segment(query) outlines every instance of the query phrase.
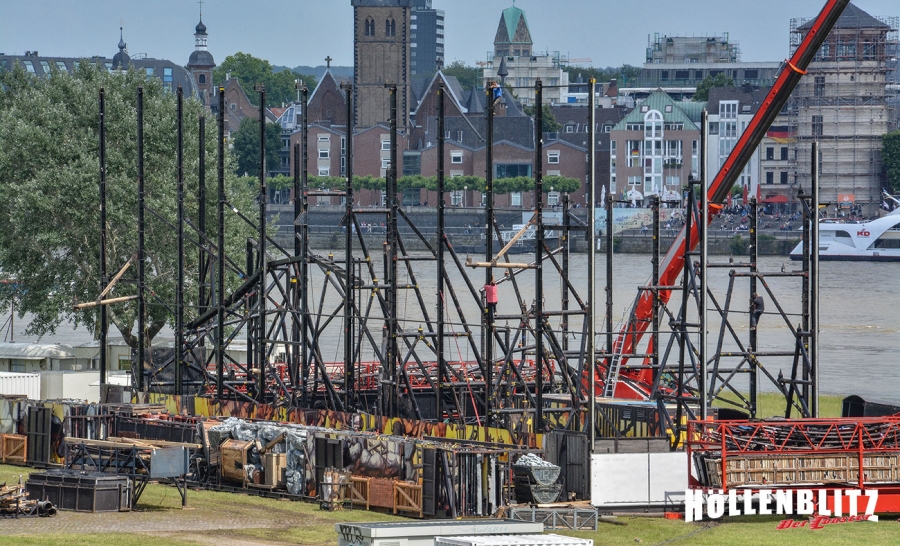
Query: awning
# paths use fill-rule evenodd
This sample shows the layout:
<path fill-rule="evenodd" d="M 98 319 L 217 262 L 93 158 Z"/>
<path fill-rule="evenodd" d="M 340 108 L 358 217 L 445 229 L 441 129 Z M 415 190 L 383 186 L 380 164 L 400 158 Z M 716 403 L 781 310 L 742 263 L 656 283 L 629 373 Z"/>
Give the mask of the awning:
<path fill-rule="evenodd" d="M 785 204 L 789 202 L 789 198 L 784 195 L 774 195 L 776 196 L 767 197 L 760 202 L 765 203 L 778 203 Z"/>
<path fill-rule="evenodd" d="M 628 199 L 636 199 L 640 200 L 644 197 L 641 192 L 635 189 L 629 190 L 626 195 Z"/>

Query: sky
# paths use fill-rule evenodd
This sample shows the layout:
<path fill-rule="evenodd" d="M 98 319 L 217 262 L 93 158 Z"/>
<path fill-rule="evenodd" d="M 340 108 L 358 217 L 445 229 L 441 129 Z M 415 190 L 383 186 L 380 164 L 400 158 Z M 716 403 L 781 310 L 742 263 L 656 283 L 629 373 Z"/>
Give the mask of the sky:
<path fill-rule="evenodd" d="M 727 32 L 732 42 L 739 42 L 742 62 L 780 61 L 788 57 L 790 18 L 814 18 L 825 4 L 825 0 L 616 0 L 515 0 L 515 5 L 526 13 L 536 52 L 557 51 L 573 60 L 572 64 L 597 66 L 643 65 L 649 35 L 690 36 L 720 36 Z M 193 0 L 0 0 L 0 53 L 17 54 L 37 50 L 41 55 L 62 57 L 113 56 L 117 51 L 120 24 L 129 52 L 186 64 L 194 46 L 194 31 L 202 4 Z M 327 55 L 335 66 L 353 65 L 352 36 L 353 25 L 351 0 L 203 0 L 202 5 L 203 21 L 207 27 L 209 49 L 217 63 L 236 52 L 244 52 L 281 66 L 322 65 Z M 488 57 L 503 9 L 511 6 L 514 0 L 433 0 L 433 7 L 445 11 L 445 64 L 459 60 L 470 66 Z M 896 0 L 857 0 L 853 3 L 873 16 L 900 17 L 900 3 Z"/>

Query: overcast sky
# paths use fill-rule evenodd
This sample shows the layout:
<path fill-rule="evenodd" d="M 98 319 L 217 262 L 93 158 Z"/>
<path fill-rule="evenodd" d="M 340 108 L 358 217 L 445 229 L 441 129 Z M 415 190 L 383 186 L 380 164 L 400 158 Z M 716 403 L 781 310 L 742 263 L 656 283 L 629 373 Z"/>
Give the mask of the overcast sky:
<path fill-rule="evenodd" d="M 649 35 L 706 36 L 727 34 L 740 45 L 743 61 L 781 61 L 788 55 L 790 18 L 816 17 L 826 0 L 616 0 L 516 0 L 515 5 L 526 12 L 536 51 L 557 51 L 573 59 L 590 59 L 593 66 L 643 65 Z M 116 53 L 121 24 L 130 55 L 140 54 L 186 64 L 194 45 L 193 34 L 201 6 L 193 0 L 0 0 L 0 53 L 17 54 L 35 50 L 46 56 L 76 57 L 97 55 L 111 57 Z M 239 51 L 268 60 L 276 66 L 323 65 L 325 56 L 331 56 L 335 65 L 352 66 L 352 9 L 350 0 L 205 0 L 202 5 L 203 20 L 208 28 L 209 49 L 217 62 Z M 446 64 L 458 59 L 470 65 L 485 59 L 492 46 L 502 10 L 512 5 L 512 0 L 433 0 L 433 7 L 445 10 L 445 44 Z M 896 0 L 856 0 L 855 4 L 872 15 L 891 18 L 900 15 L 900 3 Z"/>

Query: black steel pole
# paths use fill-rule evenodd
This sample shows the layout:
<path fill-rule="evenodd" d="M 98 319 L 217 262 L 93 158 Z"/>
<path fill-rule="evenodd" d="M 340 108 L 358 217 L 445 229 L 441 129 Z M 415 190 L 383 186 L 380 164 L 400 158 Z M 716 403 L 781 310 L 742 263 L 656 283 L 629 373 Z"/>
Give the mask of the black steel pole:
<path fill-rule="evenodd" d="M 218 124 L 217 191 L 218 195 L 217 204 L 217 239 L 218 251 L 216 285 L 216 297 L 213 303 L 217 309 L 216 343 L 217 399 L 221 400 L 223 396 L 224 382 L 224 345 L 225 341 L 224 320 L 224 284 L 225 258 L 224 233 L 225 181 L 225 90 L 220 85 L 218 93 Z"/>
<path fill-rule="evenodd" d="M 487 140 L 485 154 L 486 161 L 485 170 L 485 185 L 486 203 L 487 207 L 485 215 L 485 261 L 491 264 L 493 257 L 493 231 L 494 219 L 493 196 L 493 142 L 494 108 L 491 86 L 487 86 L 486 91 L 486 117 L 487 125 L 486 136 Z M 493 272 L 490 266 L 485 269 L 485 292 L 483 296 L 483 325 L 482 334 L 485 374 L 484 404 L 485 426 L 492 427 L 492 395 L 494 362 L 493 349 L 494 345 L 493 332 L 493 314 L 490 310 L 491 305 L 486 302 L 487 286 L 491 284 Z"/>
<path fill-rule="evenodd" d="M 808 353 L 810 362 L 809 384 L 811 388 L 807 401 L 810 408 L 810 417 L 819 418 L 818 358 L 819 354 L 818 348 L 819 312 L 818 302 L 819 298 L 819 193 L 819 142 L 815 140 L 812 144 L 811 208 L 812 212 L 810 222 L 810 242 L 811 250 L 809 272 L 809 326 L 808 331 L 810 336 Z"/>
<path fill-rule="evenodd" d="M 660 373 L 659 358 L 659 328 L 660 322 L 659 318 L 660 300 L 659 296 L 660 274 L 660 198 L 659 194 L 650 196 L 650 204 L 652 212 L 652 253 L 651 257 L 652 271 L 652 280 L 653 288 L 651 294 L 653 300 L 651 326 L 652 330 L 651 335 L 651 340 L 653 348 L 651 360 L 653 369 L 654 383 Z"/>
<path fill-rule="evenodd" d="M 438 328 L 436 343 L 436 349 L 438 372 L 436 395 L 436 421 L 443 422 L 443 383 L 446 377 L 444 356 L 445 348 L 444 301 L 444 277 L 445 273 L 444 260 L 446 240 L 445 227 L 445 157 L 445 89 L 443 79 L 439 84 L 437 94 L 438 101 L 437 138 L 437 234 L 438 238 L 437 253 L 437 277 L 436 320 Z"/>
<path fill-rule="evenodd" d="M 352 98 L 353 86 L 348 82 L 342 82 L 341 87 L 345 90 L 346 96 L 347 129 L 345 138 L 346 146 L 346 178 L 345 201 L 345 286 L 344 309 L 344 382 L 345 396 L 344 407 L 345 411 L 351 411 L 355 403 L 355 391 L 353 345 L 354 341 L 353 328 L 353 296 L 354 292 L 353 265 L 353 228 L 355 224 L 353 216 L 353 188 L 352 153 L 353 127 L 351 122 L 352 112 Z"/>
<path fill-rule="evenodd" d="M 397 351 L 397 299 L 398 295 L 397 278 L 397 186 L 397 134 L 398 130 L 397 85 L 391 84 L 390 89 L 390 165 L 387 181 L 389 216 L 389 223 L 387 237 L 388 253 L 387 257 L 389 306 L 387 364 L 388 362 L 390 395 L 388 399 L 388 416 L 397 416 L 398 391 L 399 383 L 397 362 L 398 358 Z"/>
<path fill-rule="evenodd" d="M 137 126 L 138 140 L 137 144 L 138 162 L 138 304 L 138 355 L 136 385 L 138 393 L 142 392 L 144 386 L 143 381 L 145 353 L 145 281 L 144 216 L 145 212 L 144 161 L 143 122 L 143 88 L 139 87 L 137 93 Z"/>
<path fill-rule="evenodd" d="M 588 141 L 589 145 L 588 152 L 588 170 L 586 196 L 588 204 L 588 233 L 587 239 L 589 257 L 588 264 L 588 275 L 587 298 L 589 313 L 588 343 L 586 349 L 588 359 L 588 372 L 587 395 L 590 397 L 588 407 L 589 412 L 587 421 L 590 452 L 594 453 L 596 434 L 595 420 L 596 402 L 595 390 L 596 376 L 596 271 L 596 244 L 598 240 L 596 230 L 596 110 L 595 96 L 596 79 L 590 77 L 589 82 L 588 109 L 589 113 Z"/>
<path fill-rule="evenodd" d="M 757 291 L 758 253 L 758 204 L 754 196 L 749 201 L 749 237 L 750 265 L 749 269 L 750 275 L 750 288 L 751 300 Z M 759 368 L 755 353 L 757 349 L 758 329 L 750 328 L 750 355 L 749 359 L 750 371 L 749 379 L 750 409 L 750 418 L 756 418 L 758 409 L 758 384 Z"/>
<path fill-rule="evenodd" d="M 535 303 L 536 379 L 536 407 L 535 432 L 544 432 L 543 419 L 543 385 L 544 351 L 543 343 L 544 331 L 543 302 L 543 280 L 542 269 L 544 238 L 543 207 L 543 165 L 542 156 L 543 152 L 542 139 L 542 81 L 538 78 L 535 83 L 535 161 L 534 169 L 535 187 L 535 207 L 537 219 L 535 245 L 535 287 L 536 299 Z"/>
<path fill-rule="evenodd" d="M 175 339 L 175 395 L 183 395 L 183 375 L 184 325 L 184 181 L 183 172 L 184 168 L 183 145 L 183 87 L 179 85 L 176 92 L 177 108 L 176 120 L 177 146 L 176 174 L 177 182 L 177 253 Z"/>
<path fill-rule="evenodd" d="M 265 402 L 265 392 L 267 368 L 266 347 L 266 310 L 267 258 L 266 239 L 267 217 L 266 152 L 266 118 L 265 114 L 266 92 L 265 87 L 260 87 L 259 94 L 260 165 L 259 174 L 259 232 L 258 255 L 259 284 L 257 298 L 257 364 L 259 371 L 257 378 L 257 399 L 260 403 Z"/>
<path fill-rule="evenodd" d="M 307 384 L 309 373 L 308 361 L 309 357 L 309 344 L 306 339 L 309 334 L 308 267 L 309 232 L 308 217 L 308 90 L 304 85 L 301 89 L 302 101 L 300 147 L 300 214 L 297 218 L 300 222 L 300 235 L 299 250 L 302 257 L 300 264 L 300 312 L 301 334 L 300 359 L 301 379 L 300 383 L 301 391 L 301 407 L 308 407 L 309 402 Z"/>
<path fill-rule="evenodd" d="M 107 270 L 107 236 L 106 225 L 107 221 L 106 182 L 106 166 L 105 91 L 102 86 L 99 91 L 99 142 L 100 182 L 99 186 L 100 194 L 100 290 L 103 291 L 109 281 Z M 107 361 L 108 341 L 108 314 L 106 305 L 101 305 L 99 310 L 100 314 L 100 352 L 99 357 L 101 392 L 107 381 L 107 375 L 108 365 Z M 103 398 L 100 402 L 107 402 Z"/>
<path fill-rule="evenodd" d="M 206 313 L 210 301 L 209 296 L 209 247 L 206 237 L 206 161 L 205 116 L 201 115 L 199 119 L 198 196 L 198 229 L 201 248 L 199 252 L 198 269 L 198 316 Z M 200 346 L 205 345 L 205 337 L 200 337 Z"/>

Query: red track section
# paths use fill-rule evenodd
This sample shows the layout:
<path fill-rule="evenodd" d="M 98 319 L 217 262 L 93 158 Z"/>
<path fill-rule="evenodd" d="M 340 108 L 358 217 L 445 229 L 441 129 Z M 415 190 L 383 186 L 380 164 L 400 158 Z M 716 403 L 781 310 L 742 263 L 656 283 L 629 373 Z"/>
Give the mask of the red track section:
<path fill-rule="evenodd" d="M 720 170 L 708 186 L 709 203 L 721 204 L 784 104 L 846 6 L 850 0 L 828 0 L 790 60 L 785 63 L 768 95 L 750 122 Z M 636 347 L 649 326 L 653 308 L 653 296 L 651 291 L 644 291 L 637 299 L 630 319 L 620 332 L 615 345 L 622 357 L 621 367 L 627 362 L 628 355 L 635 354 Z M 699 240 L 697 217 L 693 216 L 692 228 L 689 236 L 684 228 L 675 239 L 660 266 L 659 286 L 675 286 L 684 266 L 685 244 L 691 250 L 695 249 Z M 648 397 L 653 380 L 653 371 L 648 367 L 635 370 L 623 370 L 620 376 L 629 380 L 632 388 L 616 388 L 616 394 L 637 398 Z M 594 394 L 602 394 L 603 379 L 598 368 L 598 376 L 594 378 Z M 671 290 L 659 290 L 659 298 L 663 303 L 668 302 L 671 296 Z M 721 209 L 710 207 L 710 218 L 701 219 L 707 223 Z M 605 367 L 608 371 L 614 364 L 608 358 Z"/>

